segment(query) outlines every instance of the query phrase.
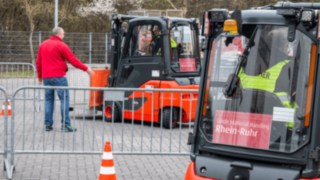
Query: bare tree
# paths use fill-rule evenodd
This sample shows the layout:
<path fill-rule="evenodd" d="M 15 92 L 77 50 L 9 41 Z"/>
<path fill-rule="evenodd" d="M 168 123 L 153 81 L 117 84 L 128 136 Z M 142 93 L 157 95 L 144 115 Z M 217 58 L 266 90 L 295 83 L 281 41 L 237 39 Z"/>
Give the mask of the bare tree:
<path fill-rule="evenodd" d="M 116 0 L 118 1 L 114 4 L 114 8 L 118 11 L 117 12 L 121 14 L 126 14 L 128 11 L 137 9 L 138 8 L 135 4 L 128 0 Z"/>
<path fill-rule="evenodd" d="M 107 14 L 115 10 L 114 8 L 114 4 L 111 3 L 111 5 L 108 1 L 104 0 L 94 0 L 92 3 L 83 5 L 78 9 L 79 14 L 83 16 L 86 16 L 96 14 Z M 119 1 L 116 1 L 116 5 L 118 2 Z"/>
<path fill-rule="evenodd" d="M 142 3 L 142 8 L 147 9 L 157 9 L 161 10 L 170 9 L 180 9 L 185 7 L 185 5 L 184 0 L 175 0 L 174 2 L 170 0 L 156 0 L 158 1 L 152 0 L 144 0 Z"/>
<path fill-rule="evenodd" d="M 39 13 L 40 10 L 41 12 L 41 4 L 38 4 L 36 0 L 19 0 L 21 3 L 27 17 L 28 22 L 29 26 L 29 43 L 30 53 L 32 61 L 32 64 L 36 63 L 35 62 L 35 55 L 33 49 L 34 49 L 32 41 L 33 37 L 34 27 L 35 27 L 34 20 L 34 16 Z"/>
<path fill-rule="evenodd" d="M 173 4 L 171 0 L 166 0 L 171 6 L 173 9 L 177 9 L 175 5 Z"/>

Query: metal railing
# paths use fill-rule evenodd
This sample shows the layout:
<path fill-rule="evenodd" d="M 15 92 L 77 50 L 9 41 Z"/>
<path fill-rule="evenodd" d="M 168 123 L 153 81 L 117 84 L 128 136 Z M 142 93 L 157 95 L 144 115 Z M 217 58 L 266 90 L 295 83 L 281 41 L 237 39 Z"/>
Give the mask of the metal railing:
<path fill-rule="evenodd" d="M 14 62 L 0 62 L 0 85 L 7 89 L 9 91 L 7 92 L 12 92 L 19 87 L 24 86 L 36 86 L 37 84 L 37 73 L 35 65 L 31 64 L 32 63 Z M 86 73 L 80 70 L 75 68 L 71 65 L 68 65 L 68 68 L 67 77 L 71 86 L 75 86 L 86 87 L 90 86 L 90 80 Z M 89 64 L 86 66 L 90 66 L 93 70 L 98 69 L 106 69 L 110 68 L 109 65 L 105 64 Z"/>
<path fill-rule="evenodd" d="M 7 107 L 5 103 L 7 100 L 7 96 L 5 88 L 4 88 L 0 86 L 0 101 L 1 105 L 0 114 L 0 122 L 1 126 L 0 127 L 4 127 L 5 128 L 0 131 L 0 137 L 3 137 L 3 142 L 7 142 L 7 134 L 8 136 L 7 129 L 7 117 L 9 116 L 5 116 L 4 112 L 7 112 Z M 6 148 L 7 150 L 7 145 L 4 143 L 0 143 L 0 154 L 4 155 Z"/>
<path fill-rule="evenodd" d="M 0 134 L 3 138 L 3 143 L 0 144 L 0 154 L 2 154 L 4 158 L 4 169 L 7 173 L 7 177 L 10 179 L 12 178 L 12 174 L 14 170 L 13 162 L 13 150 L 11 146 L 10 145 L 12 144 L 12 140 L 13 140 L 9 133 L 10 129 L 9 124 L 9 115 L 11 114 L 8 114 L 10 106 L 9 105 L 9 101 L 7 91 L 4 87 L 0 87 L 0 99 L 1 103 L 0 116 L 1 124 L 3 128 L 3 130 Z"/>
<path fill-rule="evenodd" d="M 12 92 L 19 87 L 28 85 L 31 86 L 35 86 L 36 84 L 36 69 L 34 65 L 30 63 L 16 62 L 0 62 L 0 83 L 2 87 L 6 88 L 8 92 Z M 33 93 L 32 95 L 26 95 L 34 97 Z"/>
<path fill-rule="evenodd" d="M 150 89 L 122 88 L 91 88 L 69 87 L 49 87 L 28 86 L 18 88 L 10 97 L 5 97 L 11 101 L 12 116 L 7 117 L 6 126 L 11 128 L 5 134 L 10 134 L 9 138 L 5 139 L 5 157 L 7 176 L 10 180 L 12 176 L 14 165 L 14 156 L 17 154 L 101 154 L 106 140 L 111 141 L 114 154 L 145 155 L 189 155 L 190 148 L 187 144 L 188 133 L 192 131 L 195 113 L 194 109 L 196 104 L 196 100 L 194 94 L 198 92 L 194 90 Z M 41 99 L 40 103 L 41 107 L 38 113 L 36 109 L 37 98 L 20 98 L 25 96 L 26 92 L 38 92 L 44 96 L 44 92 L 49 89 L 58 90 L 69 91 L 70 105 L 74 109 L 70 113 L 71 125 L 77 128 L 77 132 L 63 132 L 61 129 L 61 115 L 60 110 L 61 106 L 58 99 L 55 100 L 54 111 L 53 115 L 54 119 L 53 131 L 47 132 L 44 125 L 45 101 Z M 95 101 L 99 95 L 107 95 L 112 96 L 109 98 L 105 97 L 100 106 L 89 107 L 90 102 Z M 111 117 L 106 116 L 106 108 L 111 104 L 112 109 L 117 110 L 120 118 L 116 117 L 116 113 L 113 112 Z M 5 95 L 7 91 L 3 90 Z M 131 94 L 128 98 L 127 94 Z"/>

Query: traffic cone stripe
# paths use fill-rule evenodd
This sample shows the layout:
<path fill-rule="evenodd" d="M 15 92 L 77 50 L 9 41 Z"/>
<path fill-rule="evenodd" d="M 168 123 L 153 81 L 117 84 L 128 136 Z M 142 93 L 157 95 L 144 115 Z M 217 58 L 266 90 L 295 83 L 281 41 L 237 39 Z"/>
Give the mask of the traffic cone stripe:
<path fill-rule="evenodd" d="M 101 174 L 99 178 L 99 180 L 116 180 L 117 179 L 115 174 L 111 175 L 103 175 Z"/>
<path fill-rule="evenodd" d="M 113 159 L 113 157 L 112 152 L 104 152 L 103 154 L 103 158 L 102 156 L 103 160 L 109 160 Z M 110 149 L 109 151 L 111 151 Z"/>
<path fill-rule="evenodd" d="M 105 145 L 104 152 L 108 153 L 112 153 L 111 150 L 112 152 L 110 142 L 105 143 L 108 145 L 106 147 Z"/>
<path fill-rule="evenodd" d="M 114 166 L 114 164 L 113 160 L 103 160 L 101 164 L 103 166 Z"/>
<path fill-rule="evenodd" d="M 100 172 L 100 174 L 105 175 L 114 175 L 115 173 L 115 168 L 113 167 L 101 167 Z"/>

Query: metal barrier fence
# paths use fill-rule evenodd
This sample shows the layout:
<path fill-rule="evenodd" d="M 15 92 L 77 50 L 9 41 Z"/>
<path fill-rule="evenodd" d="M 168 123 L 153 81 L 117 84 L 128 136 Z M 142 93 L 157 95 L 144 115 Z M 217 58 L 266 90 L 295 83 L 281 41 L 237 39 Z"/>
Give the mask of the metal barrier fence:
<path fill-rule="evenodd" d="M 193 118 L 195 114 L 196 99 L 194 95 L 198 91 L 190 90 L 154 89 L 105 88 L 54 87 L 43 87 L 29 86 L 18 88 L 13 94 L 11 99 L 12 113 L 10 120 L 10 138 L 5 141 L 6 147 L 6 156 L 5 160 L 6 164 L 7 176 L 10 180 L 12 176 L 14 165 L 14 158 L 15 154 L 101 154 L 106 140 L 111 141 L 114 154 L 133 154 L 140 155 L 144 154 L 153 155 L 189 155 L 190 148 L 187 144 L 188 133 L 192 131 L 193 125 Z M 74 109 L 70 113 L 71 125 L 77 128 L 77 132 L 63 132 L 60 127 L 62 123 L 60 110 L 61 106 L 57 99 L 54 104 L 54 130 L 49 132 L 45 131 L 44 120 L 44 108 L 40 108 L 40 113 L 35 110 L 36 99 L 21 98 L 29 91 L 40 91 L 41 96 L 44 96 L 44 92 L 49 89 L 69 91 L 70 105 Z M 109 95 L 102 104 L 100 112 L 97 107 L 89 108 L 89 103 L 97 99 L 100 94 Z M 112 113 L 112 118 L 104 115 L 108 105 L 111 105 L 112 109 L 119 109 L 118 113 Z M 139 108 L 140 114 L 137 114 L 137 103 L 148 104 Z M 159 108 L 166 103 L 171 107 Z M 41 107 L 45 107 L 45 101 L 41 100 Z M 125 98 L 125 94 L 131 94 L 130 99 Z M 183 106 L 191 109 L 182 109 L 177 108 Z M 175 129 L 173 123 L 178 123 Z M 151 112 L 151 117 L 146 116 Z M 157 117 L 160 119 L 156 122 Z M 170 123 L 168 126 L 168 119 Z"/>
<path fill-rule="evenodd" d="M 5 62 L 0 62 L 0 85 L 7 89 L 9 93 L 13 91 L 22 86 L 37 86 L 37 74 L 35 65 L 30 63 L 16 62 L 11 63 Z M 70 86 L 83 87 L 90 87 L 90 80 L 87 74 L 80 70 L 73 67 L 73 66 L 69 65 L 68 70 L 67 76 L 68 80 Z M 92 69 L 104 69 L 109 68 L 108 64 L 90 64 Z M 26 97 L 34 97 L 33 92 L 26 93 Z"/>
<path fill-rule="evenodd" d="M 4 127 L 4 129 L 0 130 L 0 137 L 3 137 L 3 142 L 7 142 L 7 129 L 6 125 L 9 124 L 5 122 L 7 122 L 7 116 L 2 115 L 5 111 L 7 107 L 5 106 L 7 105 L 3 103 L 7 101 L 6 100 L 7 96 L 5 88 L 1 87 L 0 88 L 0 101 L 1 105 L 0 114 L 0 122 L 1 126 L 0 127 Z M 6 144 L 4 143 L 0 143 L 0 154 L 4 155 L 3 154 L 5 153 L 5 149 L 7 149 Z"/>
<path fill-rule="evenodd" d="M 35 86 L 37 82 L 37 74 L 36 69 L 34 65 L 30 63 L 16 62 L 14 63 L 0 62 L 0 83 L 7 91 L 7 93 L 12 93 L 17 89 L 22 86 Z M 35 92 L 36 91 L 27 91 L 23 96 L 17 97 L 15 98 L 24 98 L 35 99 L 37 103 L 34 104 L 37 108 L 39 111 L 39 102 L 40 100 L 39 91 Z M 3 97 L 0 93 L 0 98 L 6 98 L 4 97 Z"/>
<path fill-rule="evenodd" d="M 35 65 L 30 63 L 16 62 L 12 63 L 4 62 L 0 62 L 0 85 L 6 89 L 8 93 L 12 93 L 17 89 L 22 86 L 37 86 L 37 74 Z M 67 77 L 69 85 L 79 87 L 90 87 L 90 80 L 87 74 L 78 69 L 74 68 L 73 66 L 69 65 L 68 69 Z M 43 101 L 44 96 L 40 96 L 40 91 L 29 91 L 22 94 L 20 98 L 28 98 L 36 100 L 35 107 L 39 112 L 41 97 Z M 105 64 L 90 64 L 91 68 L 96 69 L 105 69 L 110 67 Z M 1 93 L 0 98 L 4 98 Z"/>
<path fill-rule="evenodd" d="M 31 86 L 35 86 L 36 84 L 36 69 L 34 65 L 30 63 L 21 63 L 15 62 L 17 63 L 9 62 L 11 63 L 4 62 L 0 62 L 0 84 L 8 90 L 8 92 L 12 92 L 19 87 L 28 85 Z M 27 95 L 34 97 L 33 93 L 32 95 Z"/>
<path fill-rule="evenodd" d="M 111 51 L 111 33 L 82 33 L 68 32 L 64 39 L 71 49 L 81 61 L 88 64 L 97 63 L 107 63 L 108 59 L 111 59 L 112 54 Z M 26 31 L 0 31 L 0 62 L 32 62 L 29 39 L 30 32 Z M 39 31 L 32 34 L 32 38 L 33 52 L 37 55 L 39 44 L 50 36 L 50 32 Z"/>
<path fill-rule="evenodd" d="M 12 154 L 13 151 L 11 146 L 10 145 L 9 141 L 11 140 L 12 143 L 12 137 L 10 140 L 9 123 L 9 116 L 8 112 L 10 107 L 9 102 L 7 91 L 4 87 L 0 87 L 0 100 L 1 104 L 0 115 L 0 123 L 3 127 L 3 131 L 0 132 L 0 136 L 3 137 L 3 143 L 0 143 L 0 154 L 2 154 L 4 159 L 4 168 L 7 172 L 7 176 L 10 180 L 11 178 L 14 170 Z"/>

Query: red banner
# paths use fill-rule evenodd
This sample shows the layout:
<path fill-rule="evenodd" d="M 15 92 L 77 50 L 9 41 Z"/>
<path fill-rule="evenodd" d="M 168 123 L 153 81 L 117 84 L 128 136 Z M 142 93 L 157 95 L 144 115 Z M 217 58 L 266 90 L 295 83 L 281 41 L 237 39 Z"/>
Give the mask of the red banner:
<path fill-rule="evenodd" d="M 183 72 L 189 72 L 196 71 L 196 69 L 195 58 L 179 58 L 180 67 L 180 71 Z"/>
<path fill-rule="evenodd" d="M 264 149 L 269 149 L 270 137 L 271 128 L 272 120 L 272 115 L 259 114 L 251 113 L 240 112 L 228 111 L 221 111 L 217 110 L 216 113 L 214 124 L 213 138 L 213 142 L 216 143 L 226 144 L 240 146 L 257 148 Z"/>

